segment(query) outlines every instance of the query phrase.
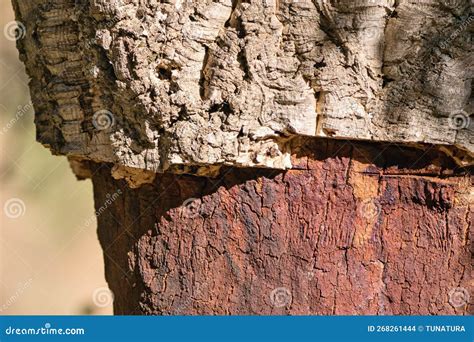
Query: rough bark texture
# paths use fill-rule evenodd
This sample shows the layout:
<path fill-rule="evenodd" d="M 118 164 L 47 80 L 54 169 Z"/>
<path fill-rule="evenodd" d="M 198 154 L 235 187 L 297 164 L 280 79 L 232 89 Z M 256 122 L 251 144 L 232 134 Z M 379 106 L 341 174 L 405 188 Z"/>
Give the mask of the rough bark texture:
<path fill-rule="evenodd" d="M 472 21 L 471 0 L 259 0 L 186 1 L 182 0 L 13 0 L 17 17 L 24 29 L 17 44 L 31 79 L 31 93 L 35 109 L 38 140 L 56 153 L 67 155 L 78 178 L 93 178 L 100 240 L 104 250 L 107 280 L 115 295 L 115 312 L 121 314 L 466 314 L 471 307 L 451 298 L 458 288 L 466 298 L 472 289 L 472 225 L 474 196 L 472 170 L 474 151 Z"/>
<path fill-rule="evenodd" d="M 27 29 L 19 44 L 21 55 L 32 78 L 31 84 L 39 141 L 48 146 L 56 153 L 117 164 L 112 171 L 116 177 L 141 178 L 133 168 L 160 172 L 165 170 L 206 175 L 216 174 L 221 165 L 248 167 L 259 166 L 280 169 L 291 168 L 289 137 L 316 136 L 397 142 L 441 144 L 462 165 L 472 164 L 474 149 L 473 99 L 471 92 L 474 65 L 471 37 L 473 19 L 470 0 L 313 0 L 221 0 L 217 1 L 59 0 L 13 0 L 18 18 Z"/>
<path fill-rule="evenodd" d="M 472 291 L 472 263 L 474 178 L 434 149 L 418 150 L 380 144 L 370 144 L 318 139 L 298 140 L 298 150 L 293 157 L 293 169 L 286 171 L 229 168 L 217 179 L 171 174 L 158 175 L 154 183 L 131 190 L 123 180 L 115 180 L 110 175 L 110 164 L 95 165 L 93 179 L 97 211 L 119 189 L 122 193 L 99 217 L 99 237 L 104 251 L 107 281 L 115 295 L 114 309 L 117 314 L 463 314 L 472 311 L 467 304 L 454 308 L 448 294 L 458 286 Z"/>

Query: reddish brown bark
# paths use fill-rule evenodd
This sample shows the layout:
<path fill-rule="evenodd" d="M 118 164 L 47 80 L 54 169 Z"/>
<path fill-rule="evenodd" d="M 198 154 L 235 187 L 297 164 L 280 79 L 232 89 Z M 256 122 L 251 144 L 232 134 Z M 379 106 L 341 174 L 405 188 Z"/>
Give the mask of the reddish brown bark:
<path fill-rule="evenodd" d="M 302 146 L 300 156 L 293 157 L 294 169 L 284 172 L 267 170 L 227 169 L 219 179 L 167 174 L 159 175 L 154 183 L 137 189 L 129 189 L 124 182 L 111 179 L 108 165 L 96 165 L 93 176 L 96 210 L 100 209 L 110 195 L 120 189 L 122 194 L 99 215 L 99 238 L 104 250 L 107 280 L 116 297 L 114 306 L 116 314 L 460 314 L 471 312 L 469 305 L 453 305 L 453 289 L 462 288 L 471 291 L 472 233 L 472 177 L 467 170 L 458 169 L 447 157 L 426 146 L 424 150 L 404 148 L 392 145 L 356 143 L 310 139 L 297 142 Z"/>

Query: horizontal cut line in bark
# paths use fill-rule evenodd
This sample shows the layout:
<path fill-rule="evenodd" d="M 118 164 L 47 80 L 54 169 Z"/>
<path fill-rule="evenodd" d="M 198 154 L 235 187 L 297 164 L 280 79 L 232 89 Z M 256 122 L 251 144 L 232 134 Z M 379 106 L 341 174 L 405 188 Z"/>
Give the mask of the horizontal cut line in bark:
<path fill-rule="evenodd" d="M 474 172 L 474 166 L 460 166 L 455 158 L 437 145 L 427 144 L 401 144 L 381 142 L 370 142 L 338 139 L 298 137 L 288 141 L 288 157 L 291 165 L 287 170 L 300 170 L 306 167 L 299 161 L 295 164 L 293 160 L 300 160 L 305 157 L 317 158 L 317 153 L 321 153 L 320 146 L 326 146 L 333 141 L 343 145 L 351 146 L 356 149 L 361 147 L 373 151 L 371 157 L 362 155 L 358 156 L 361 162 L 369 164 L 374 163 L 383 171 L 374 172 L 369 169 L 359 172 L 362 174 L 382 177 L 403 176 L 437 177 L 443 179 L 453 176 L 470 175 Z M 157 174 L 151 171 L 125 167 L 115 164 L 111 174 L 117 179 L 125 179 L 132 188 L 140 187 L 144 184 L 153 182 Z M 209 166 L 205 164 L 201 165 L 186 165 L 180 168 L 176 167 L 164 172 L 167 173 L 184 174 L 204 176 L 214 179 L 218 178 L 232 167 L 246 168 L 242 166 L 234 166 L 222 164 Z M 69 157 L 72 169 L 79 179 L 90 178 L 89 162 L 86 158 Z M 403 160 L 398 155 L 401 150 L 405 158 L 410 151 L 413 157 L 407 160 Z M 255 170 L 271 169 L 267 167 L 255 167 Z M 408 171 L 404 171 L 401 166 L 406 167 Z M 313 150 L 307 147 L 312 145 Z M 374 161 L 368 158 L 376 158 Z M 90 162 L 102 162 L 99 160 Z M 425 165 L 430 167 L 424 169 Z"/>

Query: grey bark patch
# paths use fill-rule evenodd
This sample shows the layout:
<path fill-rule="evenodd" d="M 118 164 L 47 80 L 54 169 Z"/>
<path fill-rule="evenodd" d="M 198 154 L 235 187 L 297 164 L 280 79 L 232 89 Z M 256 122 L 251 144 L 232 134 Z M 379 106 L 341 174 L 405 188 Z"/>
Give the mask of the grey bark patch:
<path fill-rule="evenodd" d="M 25 35 L 17 43 L 31 79 L 31 92 L 36 114 L 38 140 L 56 153 L 120 165 L 121 170 L 140 169 L 156 172 L 214 173 L 222 165 L 284 169 L 291 167 L 292 137 L 309 136 L 408 143 L 425 143 L 441 145 L 462 165 L 472 164 L 474 149 L 473 87 L 472 20 L 469 1 L 376 1 L 272 0 L 245 2 L 238 0 L 145 2 L 118 0 L 73 1 L 61 0 L 47 3 L 43 0 L 13 1 L 17 17 L 26 27 Z"/>

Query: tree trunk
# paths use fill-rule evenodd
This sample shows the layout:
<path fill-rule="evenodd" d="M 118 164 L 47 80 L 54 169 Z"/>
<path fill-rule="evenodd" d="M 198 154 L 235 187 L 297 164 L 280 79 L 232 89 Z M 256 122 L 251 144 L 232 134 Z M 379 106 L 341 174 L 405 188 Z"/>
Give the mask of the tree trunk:
<path fill-rule="evenodd" d="M 93 180 L 97 212 L 118 189 L 122 194 L 99 217 L 99 239 L 104 250 L 107 280 L 115 296 L 114 310 L 118 314 L 447 314 L 468 313 L 463 291 L 471 286 L 471 255 L 473 211 L 469 209 L 469 177 L 463 176 L 447 158 L 432 150 L 423 151 L 392 146 L 310 139 L 297 142 L 300 149 L 293 159 L 294 168 L 287 171 L 228 168 L 217 179 L 169 174 L 158 176 L 154 183 L 134 190 L 129 189 L 126 183 L 111 178 L 109 165 L 95 165 Z M 438 166 L 431 164 L 436 159 Z"/>
<path fill-rule="evenodd" d="M 93 178 L 99 239 L 104 251 L 107 281 L 115 295 L 116 314 L 466 314 L 471 311 L 469 295 L 472 289 L 472 246 L 474 135 L 472 80 L 474 74 L 471 37 L 473 19 L 470 0 L 360 0 L 249 0 L 190 1 L 86 0 L 13 0 L 19 30 L 14 34 L 29 76 L 38 140 L 57 154 L 67 155 L 78 178 Z"/>

